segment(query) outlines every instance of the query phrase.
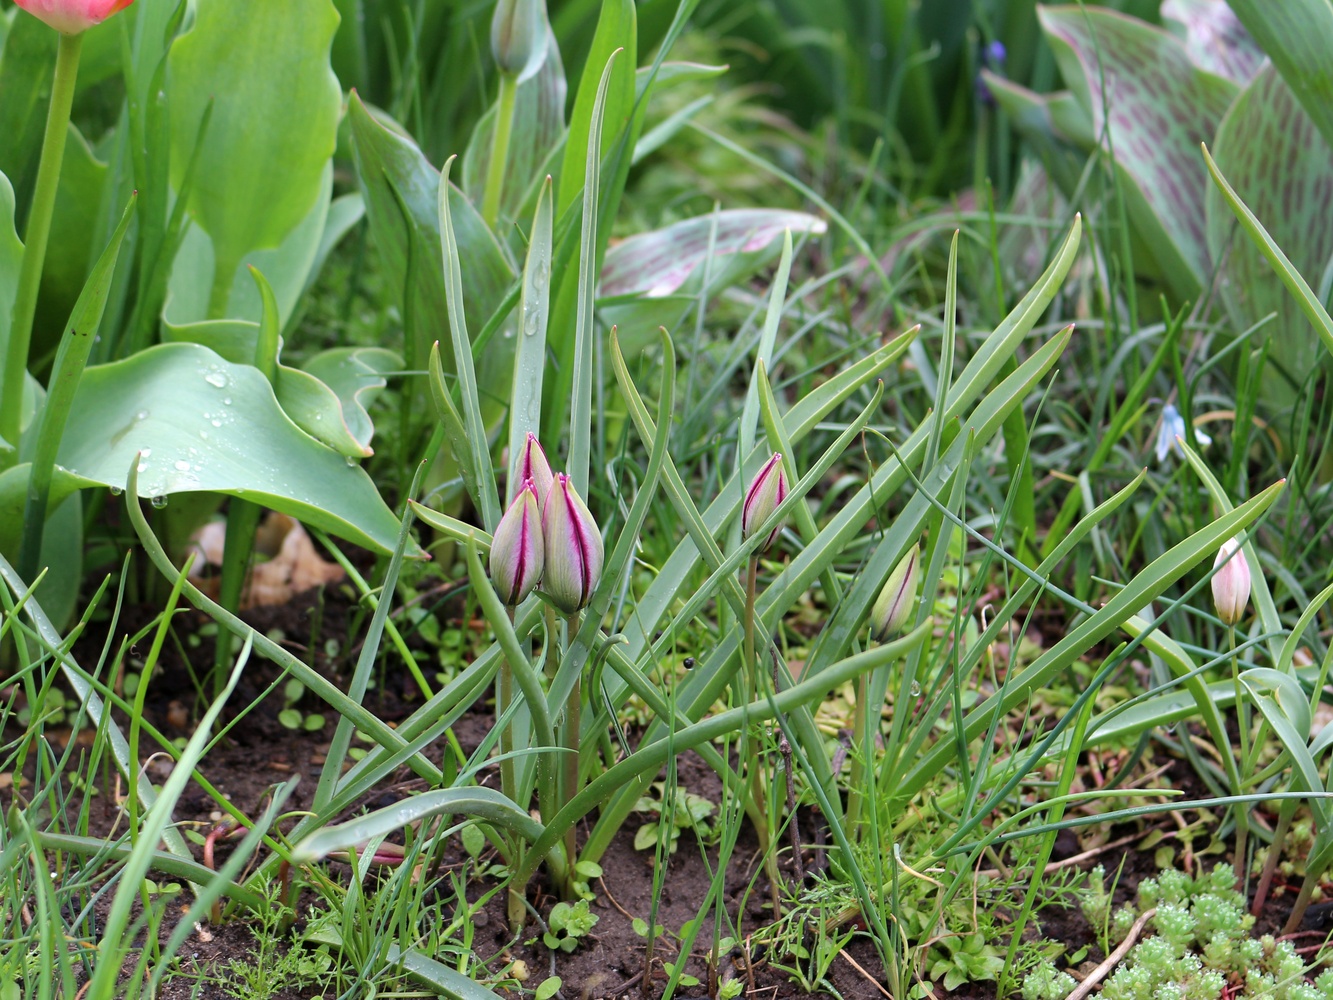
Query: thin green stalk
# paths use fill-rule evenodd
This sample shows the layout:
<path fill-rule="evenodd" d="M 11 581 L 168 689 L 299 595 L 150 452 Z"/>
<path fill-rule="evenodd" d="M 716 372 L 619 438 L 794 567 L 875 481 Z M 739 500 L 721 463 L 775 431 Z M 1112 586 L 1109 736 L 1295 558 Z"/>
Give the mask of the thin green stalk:
<path fill-rule="evenodd" d="M 769 819 L 765 805 L 766 798 L 763 777 L 757 750 L 751 752 L 745 762 L 749 773 L 750 788 L 749 792 L 753 807 L 750 811 L 764 858 L 765 872 L 769 878 L 775 915 L 780 913 L 780 877 L 770 831 Z M 751 555 L 747 566 L 743 648 L 744 662 L 744 676 L 748 689 L 742 696 L 742 704 L 749 704 L 757 694 L 762 681 L 756 658 L 755 628 L 758 555 Z"/>
<path fill-rule="evenodd" d="M 501 761 L 501 782 L 503 794 L 517 803 L 517 784 L 513 757 L 514 743 L 512 723 L 506 723 L 501 729 L 500 735 Z M 514 680 L 512 668 L 506 660 L 502 660 L 499 672 L 499 689 L 495 708 L 497 724 L 514 700 Z M 507 611 L 512 625 L 514 623 L 515 607 L 507 606 Z"/>
<path fill-rule="evenodd" d="M 1235 624 L 1228 626 L 1229 645 L 1232 661 L 1232 669 L 1240 749 L 1239 760 L 1248 763 L 1248 714 L 1242 694 L 1239 662 L 1235 652 Z M 1236 827 L 1235 866 L 1238 884 L 1243 887 L 1247 873 L 1246 854 L 1249 829 L 1248 809 L 1238 804 L 1234 809 Z M 1248 773 L 1241 773 L 1241 783 L 1233 790 L 1237 794 L 1242 794 Z"/>
<path fill-rule="evenodd" d="M 564 787 L 561 808 L 579 794 L 580 762 L 579 748 L 581 719 L 581 687 L 580 678 L 576 676 L 566 702 L 564 737 Z M 571 824 L 565 835 L 566 856 L 570 861 L 569 875 L 572 881 L 574 876 L 573 861 L 577 858 L 576 847 L 577 824 Z M 581 629 L 582 613 L 576 610 L 567 617 L 567 641 L 571 642 Z"/>
<path fill-rule="evenodd" d="M 517 79 L 513 74 L 502 73 L 500 77 L 497 115 L 492 140 L 491 156 L 487 172 L 483 198 L 483 217 L 489 227 L 495 229 L 498 220 L 515 109 L 517 86 Z"/>
<path fill-rule="evenodd" d="M 0 395 L 0 437 L 15 449 L 9 456 L 0 453 L 0 468 L 16 463 L 19 443 L 23 388 L 31 340 L 32 328 L 63 157 L 83 36 L 61 33 L 39 166 L 26 232 L 26 241 L 14 303 Z"/>

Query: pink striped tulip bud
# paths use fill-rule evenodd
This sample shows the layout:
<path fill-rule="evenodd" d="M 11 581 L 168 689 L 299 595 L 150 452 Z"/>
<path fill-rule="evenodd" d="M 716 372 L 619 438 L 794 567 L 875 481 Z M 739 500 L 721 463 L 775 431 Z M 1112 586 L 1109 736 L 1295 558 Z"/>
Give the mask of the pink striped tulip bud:
<path fill-rule="evenodd" d="M 567 614 L 572 614 L 587 605 L 600 579 L 603 567 L 604 549 L 601 534 L 591 514 L 566 474 L 558 473 L 543 508 L 542 528 L 545 545 L 545 569 L 542 588 L 556 606 Z"/>
<path fill-rule="evenodd" d="M 553 482 L 553 473 L 539 441 L 534 433 L 528 432 L 523 448 L 517 458 L 511 482 L 519 484 L 520 488 L 528 479 L 534 484 L 539 507 L 545 504 Z"/>
<path fill-rule="evenodd" d="M 69 35 L 78 34 L 100 23 L 107 18 L 130 5 L 134 0 L 16 0 L 17 5 L 56 30 Z"/>
<path fill-rule="evenodd" d="M 1251 572 L 1244 552 L 1236 539 L 1232 538 L 1223 543 L 1214 563 L 1216 571 L 1210 581 L 1217 615 L 1228 626 L 1236 624 L 1244 616 L 1251 592 Z"/>
<path fill-rule="evenodd" d="M 871 621 L 876 637 L 881 641 L 885 641 L 901 632 L 907 621 L 918 594 L 920 579 L 920 544 L 914 545 L 893 570 L 883 588 L 872 610 Z"/>
<path fill-rule="evenodd" d="M 542 576 L 544 565 L 544 545 L 537 491 L 532 479 L 524 479 L 517 495 L 500 521 L 492 541 L 489 564 L 491 578 L 503 602 L 514 608 L 529 595 Z"/>
<path fill-rule="evenodd" d="M 755 476 L 746 493 L 742 513 L 742 534 L 747 540 L 757 528 L 766 521 L 788 494 L 788 486 L 780 453 L 775 453 Z M 771 531 L 758 551 L 763 552 L 769 549 L 778 536 L 782 526 L 780 522 Z"/>

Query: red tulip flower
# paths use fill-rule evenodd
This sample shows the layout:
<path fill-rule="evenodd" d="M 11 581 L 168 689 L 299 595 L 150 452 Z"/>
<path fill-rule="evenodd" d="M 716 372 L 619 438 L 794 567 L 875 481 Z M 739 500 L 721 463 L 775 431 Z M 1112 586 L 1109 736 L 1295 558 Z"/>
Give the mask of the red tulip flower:
<path fill-rule="evenodd" d="M 15 0 L 18 6 L 35 16 L 54 29 L 68 35 L 78 34 L 100 23 L 112 15 L 129 6 L 134 0 Z"/>

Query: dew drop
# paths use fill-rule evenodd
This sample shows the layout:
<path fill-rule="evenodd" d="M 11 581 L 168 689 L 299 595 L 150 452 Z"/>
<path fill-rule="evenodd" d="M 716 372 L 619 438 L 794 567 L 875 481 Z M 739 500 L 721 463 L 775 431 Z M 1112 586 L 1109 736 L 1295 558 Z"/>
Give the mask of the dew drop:
<path fill-rule="evenodd" d="M 151 498 L 151 504 L 154 508 L 159 509 L 165 508 L 168 503 L 168 498 L 164 495 L 158 495 Z"/>
<path fill-rule="evenodd" d="M 212 419 L 211 424 L 216 428 L 220 428 L 222 425 L 222 421 L 219 419 Z"/>
<path fill-rule="evenodd" d="M 141 422 L 147 419 L 150 415 L 149 410 L 139 410 L 135 415 L 135 422 Z"/>
<path fill-rule="evenodd" d="M 224 397 L 223 401 L 224 405 L 231 405 L 232 401 L 231 397 Z"/>
<path fill-rule="evenodd" d="M 151 456 L 152 452 L 152 448 L 145 448 L 141 450 L 141 458 L 145 460 Z"/>
<path fill-rule="evenodd" d="M 190 462 L 183 460 L 177 460 L 174 464 L 175 470 L 182 472 L 188 472 L 190 469 Z"/>
<path fill-rule="evenodd" d="M 123 488 L 115 486 L 110 486 L 109 490 L 112 496 L 115 497 L 121 496 L 123 493 Z"/>
<path fill-rule="evenodd" d="M 219 370 L 214 370 L 205 375 L 205 381 L 217 388 L 222 388 L 226 387 L 228 383 L 228 379 L 225 373 Z"/>
<path fill-rule="evenodd" d="M 921 686 L 917 680 L 913 680 L 910 686 L 910 693 L 912 697 L 919 697 L 922 691 Z"/>
<path fill-rule="evenodd" d="M 358 463 L 354 457 L 349 455 L 345 455 L 344 458 L 346 464 L 350 467 L 356 467 Z"/>

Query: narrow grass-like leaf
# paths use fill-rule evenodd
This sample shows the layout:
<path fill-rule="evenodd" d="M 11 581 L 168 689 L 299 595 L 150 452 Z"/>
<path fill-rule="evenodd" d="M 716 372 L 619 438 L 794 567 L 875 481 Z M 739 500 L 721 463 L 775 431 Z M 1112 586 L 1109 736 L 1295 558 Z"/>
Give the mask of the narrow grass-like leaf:
<path fill-rule="evenodd" d="M 528 433 L 539 434 L 552 275 L 553 184 L 549 175 L 542 186 L 534 215 L 522 280 L 517 341 L 509 414 L 509 453 L 513 463 L 522 455 Z M 511 468 L 507 486 L 507 497 L 511 502 L 518 486 Z"/>
<path fill-rule="evenodd" d="M 451 157 L 445 164 L 440 181 L 438 207 L 446 296 L 455 369 L 460 391 L 460 404 L 474 471 L 480 509 L 485 527 L 493 533 L 502 515 L 491 461 L 489 440 L 481 409 L 481 402 L 472 356 L 472 346 L 467 334 L 460 250 L 453 228 L 449 182 L 450 171 L 455 158 Z"/>

